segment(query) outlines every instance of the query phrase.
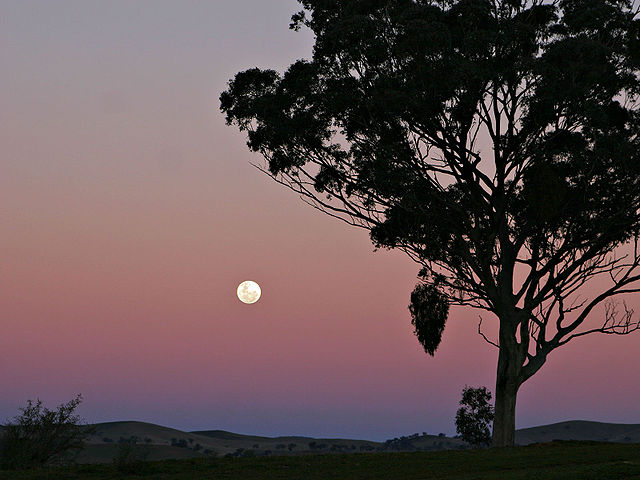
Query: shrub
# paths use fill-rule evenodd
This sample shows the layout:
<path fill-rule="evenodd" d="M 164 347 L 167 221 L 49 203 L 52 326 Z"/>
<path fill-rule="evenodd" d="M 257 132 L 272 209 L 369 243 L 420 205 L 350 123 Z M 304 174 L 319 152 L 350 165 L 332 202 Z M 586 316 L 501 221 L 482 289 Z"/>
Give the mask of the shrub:
<path fill-rule="evenodd" d="M 6 425 L 2 446 L 0 465 L 3 469 L 26 469 L 68 462 L 72 460 L 75 454 L 84 447 L 86 437 L 95 430 L 80 424 L 80 419 L 74 412 L 83 399 L 79 394 L 75 399 L 61 405 L 55 410 L 50 410 L 42 406 L 42 402 L 38 399 L 35 403 L 29 399 L 26 407 L 20 409 L 21 414 L 15 417 L 13 421 Z"/>
<path fill-rule="evenodd" d="M 133 436 L 128 439 L 122 439 L 118 442 L 116 455 L 114 458 L 114 464 L 119 473 L 134 474 L 144 473 L 147 468 L 146 460 L 150 452 L 148 447 L 139 445 L 137 443 L 137 437 Z"/>
<path fill-rule="evenodd" d="M 186 439 L 182 439 L 172 438 L 171 441 L 171 446 L 182 448 L 188 448 L 188 444 Z"/>

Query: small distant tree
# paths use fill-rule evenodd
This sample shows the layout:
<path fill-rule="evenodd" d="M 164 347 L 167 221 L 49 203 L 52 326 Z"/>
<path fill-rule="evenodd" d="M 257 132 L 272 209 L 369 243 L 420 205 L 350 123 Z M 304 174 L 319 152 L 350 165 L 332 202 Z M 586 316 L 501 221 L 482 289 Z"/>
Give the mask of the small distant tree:
<path fill-rule="evenodd" d="M 29 400 L 26 407 L 20 409 L 21 414 L 15 417 L 13 421 L 6 425 L 1 450 L 0 466 L 4 469 L 26 469 L 61 463 L 72 460 L 74 455 L 83 448 L 87 437 L 92 432 L 91 428 L 81 424 L 81 419 L 73 413 L 82 401 L 81 395 L 77 395 L 73 400 L 62 404 L 55 410 L 50 410 L 44 407 L 39 399 L 34 402 Z"/>
<path fill-rule="evenodd" d="M 148 465 L 146 462 L 150 452 L 149 445 L 139 445 L 137 436 L 132 436 L 128 438 L 121 438 L 117 446 L 117 452 L 114 458 L 113 462 L 118 472 L 128 474 L 143 474 L 147 469 Z"/>
<path fill-rule="evenodd" d="M 491 443 L 491 432 L 489 426 L 493 420 L 494 416 L 494 412 L 491 403 L 491 394 L 485 387 L 475 388 L 466 386 L 463 390 L 459 408 L 456 415 L 456 430 L 463 440 L 475 446 L 489 446 Z"/>

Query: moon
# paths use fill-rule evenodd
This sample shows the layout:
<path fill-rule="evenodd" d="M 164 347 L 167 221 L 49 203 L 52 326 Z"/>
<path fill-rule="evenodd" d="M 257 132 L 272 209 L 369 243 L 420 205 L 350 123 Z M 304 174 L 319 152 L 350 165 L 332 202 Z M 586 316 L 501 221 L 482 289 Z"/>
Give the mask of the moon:
<path fill-rule="evenodd" d="M 237 293 L 238 299 L 242 302 L 246 304 L 252 304 L 258 301 L 261 295 L 261 290 L 260 286 L 256 282 L 249 280 L 241 282 L 237 288 Z"/>

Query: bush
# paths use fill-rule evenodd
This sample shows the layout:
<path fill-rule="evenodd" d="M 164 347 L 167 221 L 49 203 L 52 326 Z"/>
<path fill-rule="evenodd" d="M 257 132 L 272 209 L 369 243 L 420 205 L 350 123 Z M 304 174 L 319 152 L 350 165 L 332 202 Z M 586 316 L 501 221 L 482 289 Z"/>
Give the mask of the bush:
<path fill-rule="evenodd" d="M 485 446 L 489 446 L 491 442 L 491 434 L 489 426 L 494 417 L 493 407 L 490 403 L 491 399 L 491 394 L 485 387 L 475 388 L 466 386 L 462 392 L 462 398 L 460 402 L 461 408 L 457 411 L 456 418 L 456 429 L 463 440 L 476 447 Z"/>
<path fill-rule="evenodd" d="M 188 448 L 188 444 L 186 439 L 182 439 L 172 438 L 171 441 L 171 446 L 182 448 Z"/>
<path fill-rule="evenodd" d="M 134 474 L 144 473 L 147 466 L 146 461 L 149 454 L 149 449 L 144 446 L 137 445 L 137 437 L 133 436 L 128 439 L 122 439 L 118 442 L 117 449 L 117 453 L 114 459 L 114 464 L 119 473 Z"/>
<path fill-rule="evenodd" d="M 42 402 L 38 399 L 35 403 L 29 399 L 26 407 L 20 409 L 21 413 L 11 422 L 6 425 L 1 450 L 0 466 L 4 469 L 26 469 L 68 462 L 72 460 L 75 454 L 84 447 L 86 438 L 93 431 L 84 425 L 80 425 L 80 418 L 73 413 L 83 399 L 79 394 L 75 399 L 61 405 L 55 410 L 50 410 L 42 406 Z"/>

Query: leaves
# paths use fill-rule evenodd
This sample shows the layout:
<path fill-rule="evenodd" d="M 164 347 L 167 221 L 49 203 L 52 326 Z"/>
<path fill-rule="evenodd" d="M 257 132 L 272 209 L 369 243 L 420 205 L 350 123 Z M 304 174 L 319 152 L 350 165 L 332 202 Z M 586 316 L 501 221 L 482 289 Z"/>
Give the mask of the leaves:
<path fill-rule="evenodd" d="M 489 427 L 494 417 L 493 408 L 491 404 L 491 394 L 486 387 L 475 388 L 466 386 L 463 390 L 459 408 L 456 415 L 456 430 L 461 435 L 463 440 L 475 446 L 489 446 L 491 442 L 491 433 Z"/>
<path fill-rule="evenodd" d="M 252 69 L 238 73 L 220 99 L 227 121 L 248 132 L 248 145 L 266 159 L 265 171 L 322 211 L 368 230 L 375 247 L 403 249 L 424 271 L 423 279 L 433 287 L 415 287 L 411 310 L 416 333 L 428 353 L 433 354 L 440 340 L 449 304 L 468 305 L 488 310 L 509 324 L 516 309 L 524 332 L 530 319 L 546 326 L 566 317 L 562 310 L 582 283 L 596 275 L 628 282 L 637 278 L 607 264 L 606 256 L 640 231 L 640 21 L 626 0 L 565 0 L 543 3 L 524 0 L 301 0 L 303 10 L 292 17 L 292 29 L 310 28 L 316 39 L 311 59 L 294 62 L 281 76 L 271 70 Z M 540 351 L 560 342 L 538 337 Z"/>
<path fill-rule="evenodd" d="M 6 469 L 24 469 L 59 463 L 69 459 L 69 456 L 83 447 L 85 438 L 90 432 L 86 427 L 79 425 L 80 419 L 74 412 L 81 402 L 83 397 L 79 396 L 53 410 L 43 407 L 40 399 L 35 402 L 29 400 L 26 407 L 20 409 L 21 414 L 5 427 L 2 448 L 1 466 Z"/>
<path fill-rule="evenodd" d="M 412 318 L 411 322 L 414 327 L 414 333 L 423 347 L 426 353 L 433 356 L 441 341 L 449 310 L 449 305 L 447 300 L 435 286 L 430 284 L 418 284 L 415 288 L 411 295 L 411 302 L 409 308 Z"/>

